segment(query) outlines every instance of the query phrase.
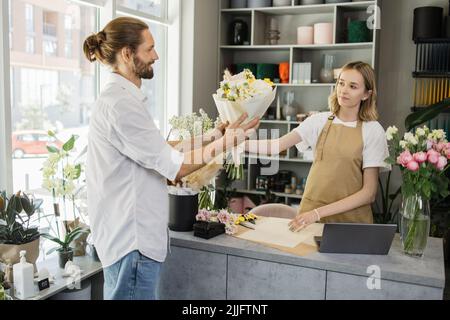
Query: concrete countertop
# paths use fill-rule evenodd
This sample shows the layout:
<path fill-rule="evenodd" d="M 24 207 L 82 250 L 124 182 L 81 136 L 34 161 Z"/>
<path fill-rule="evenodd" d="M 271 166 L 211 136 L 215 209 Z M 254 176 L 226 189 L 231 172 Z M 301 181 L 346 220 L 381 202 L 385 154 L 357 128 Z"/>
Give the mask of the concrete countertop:
<path fill-rule="evenodd" d="M 410 257 L 402 253 L 401 243 L 398 233 L 395 237 L 388 256 L 335 254 L 314 253 L 304 257 L 294 255 L 256 243 L 236 238 L 224 234 L 208 240 L 192 236 L 194 232 L 178 232 L 170 231 L 171 245 L 223 254 L 293 265 L 310 268 L 368 277 L 367 268 L 373 265 L 379 266 L 381 271 L 381 279 L 440 288 L 445 288 L 445 271 L 443 245 L 443 239 L 429 238 L 423 258 Z"/>

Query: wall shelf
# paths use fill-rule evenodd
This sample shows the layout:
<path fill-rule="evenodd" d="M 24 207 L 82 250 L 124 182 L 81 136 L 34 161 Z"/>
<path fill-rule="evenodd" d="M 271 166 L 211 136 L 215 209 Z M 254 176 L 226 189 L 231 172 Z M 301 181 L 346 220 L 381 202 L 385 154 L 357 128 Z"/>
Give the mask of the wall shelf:
<path fill-rule="evenodd" d="M 236 50 L 275 50 L 273 49 L 280 50 L 298 49 L 321 50 L 330 50 L 353 49 L 369 49 L 373 47 L 373 42 L 366 42 L 364 43 L 339 43 L 324 45 L 224 45 L 220 46 L 221 49 Z"/>
<path fill-rule="evenodd" d="M 230 188 L 231 191 L 242 194 L 247 194 L 260 195 L 262 196 L 267 194 L 267 192 L 265 191 L 254 190 L 246 189 L 234 189 Z M 279 192 L 269 191 L 271 195 L 272 194 L 279 197 L 293 199 L 302 199 L 302 195 L 292 194 L 288 194 Z M 224 189 L 220 187 L 216 189 L 223 191 Z"/>
<path fill-rule="evenodd" d="M 273 103 L 269 112 L 273 116 L 278 99 L 283 107 L 283 98 L 287 92 L 294 91 L 297 113 L 305 114 L 314 111 L 324 111 L 328 109 L 328 98 L 336 86 L 335 82 L 331 83 L 321 83 L 320 74 L 323 64 L 323 55 L 330 54 L 336 58 L 334 68 L 338 69 L 350 61 L 363 61 L 376 68 L 376 55 L 379 38 L 379 29 L 370 30 L 370 37 L 367 42 L 359 43 L 347 43 L 347 19 L 366 20 L 375 14 L 375 22 L 378 12 L 372 7 L 381 5 L 379 1 L 356 1 L 345 3 L 310 5 L 295 5 L 296 0 L 291 1 L 292 6 L 257 8 L 227 8 L 229 1 L 221 0 L 219 12 L 218 77 L 218 84 L 222 81 L 224 69 L 234 70 L 237 64 L 279 64 L 283 62 L 289 62 L 290 68 L 290 76 L 289 83 L 275 83 L 278 92 L 278 96 Z M 299 152 L 295 146 L 288 150 L 285 156 L 268 156 L 246 155 L 246 179 L 238 189 L 240 193 L 264 195 L 265 192 L 256 191 L 256 179 L 261 173 L 263 168 L 274 165 L 279 166 L 278 170 L 292 171 L 298 180 L 307 178 L 310 169 L 313 162 L 297 156 Z M 333 23 L 333 40 L 331 44 L 321 45 L 297 45 L 297 27 L 302 26 L 310 26 L 322 22 Z M 260 129 L 266 129 L 267 137 L 260 136 L 261 139 L 270 139 L 272 135 L 282 136 L 290 132 L 298 126 L 301 122 L 282 120 L 266 120 L 261 121 Z M 248 45 L 232 45 L 229 29 L 235 19 L 243 20 L 248 26 Z M 311 84 L 293 84 L 293 63 L 312 62 Z M 268 26 L 269 19 L 273 19 L 277 22 L 280 33 L 280 39 L 277 45 L 268 45 L 265 39 L 265 32 Z M 291 201 L 299 200 L 302 196 L 273 193 L 278 196 L 284 197 L 285 203 L 289 205 Z M 274 134 L 272 130 L 280 130 Z"/>
<path fill-rule="evenodd" d="M 342 7 L 348 9 L 362 10 L 372 5 L 376 5 L 376 1 L 358 1 L 354 2 L 344 3 L 329 4 L 307 5 L 295 5 L 280 7 L 272 7 L 250 8 L 225 8 L 221 9 L 221 13 L 246 13 L 259 12 L 267 14 L 276 15 L 299 15 L 308 14 L 329 13 L 333 13 L 337 7 Z"/>

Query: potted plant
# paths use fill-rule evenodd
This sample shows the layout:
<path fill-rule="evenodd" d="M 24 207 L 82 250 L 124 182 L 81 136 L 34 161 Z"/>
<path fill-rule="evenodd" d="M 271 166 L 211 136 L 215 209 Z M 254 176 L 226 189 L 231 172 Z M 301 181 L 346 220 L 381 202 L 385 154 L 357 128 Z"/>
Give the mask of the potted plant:
<path fill-rule="evenodd" d="M 0 271 L 0 300 L 8 300 L 8 293 L 10 293 L 11 287 L 11 286 L 6 280 L 6 276 L 4 272 Z"/>
<path fill-rule="evenodd" d="M 43 187 L 52 193 L 54 204 L 54 212 L 57 219 L 61 217 L 67 231 L 72 231 L 79 227 L 88 230 L 88 226 L 84 220 L 81 209 L 77 204 L 77 200 L 81 200 L 85 190 L 81 177 L 83 170 L 83 165 L 79 160 L 80 156 L 74 157 L 73 153 L 78 137 L 72 135 L 63 145 L 60 149 L 54 146 L 47 147 L 49 153 L 48 158 L 44 163 L 42 168 L 43 178 Z M 82 256 L 86 254 L 87 234 L 84 234 L 76 239 L 74 245 L 75 249 L 74 256 Z M 48 133 L 49 137 L 54 138 L 59 140 L 54 132 L 50 131 Z M 60 237 L 59 226 L 57 222 L 57 236 Z"/>
<path fill-rule="evenodd" d="M 72 242 L 80 237 L 89 233 L 89 230 L 81 227 L 78 227 L 72 230 L 67 232 L 63 240 L 60 239 L 49 234 L 42 234 L 42 238 L 43 237 L 56 243 L 60 246 L 53 248 L 46 253 L 50 254 L 56 251 L 58 252 L 59 264 L 60 268 L 64 268 L 68 261 L 73 261 L 73 257 L 74 253 L 73 248 L 71 248 Z"/>
<path fill-rule="evenodd" d="M 19 191 L 8 198 L 3 190 L 0 194 L 0 260 L 9 266 L 19 262 L 19 252 L 23 250 L 27 251 L 27 261 L 35 265 L 35 271 L 37 270 L 35 264 L 39 254 L 39 242 L 40 234 L 37 227 L 31 227 L 30 222 L 31 218 L 40 207 L 43 201 L 30 199 L 26 194 Z M 14 279 L 6 279 L 11 283 Z"/>

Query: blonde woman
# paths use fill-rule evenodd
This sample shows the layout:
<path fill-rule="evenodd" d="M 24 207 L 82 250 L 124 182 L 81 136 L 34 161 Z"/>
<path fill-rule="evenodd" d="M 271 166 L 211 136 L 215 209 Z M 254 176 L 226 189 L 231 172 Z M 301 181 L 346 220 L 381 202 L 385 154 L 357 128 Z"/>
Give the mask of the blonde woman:
<path fill-rule="evenodd" d="M 379 124 L 376 106 L 377 94 L 374 70 L 368 64 L 361 62 L 353 62 L 344 66 L 337 82 L 335 91 L 329 98 L 330 111 L 311 116 L 297 128 L 279 139 L 259 141 L 247 141 L 246 148 L 248 152 L 270 155 L 279 153 L 295 145 L 312 147 L 315 158 L 308 177 L 304 193 L 297 216 L 289 224 L 290 230 L 296 232 L 315 222 L 373 223 L 371 204 L 376 198 L 379 170 L 387 165 L 383 162 L 388 156 L 388 149 L 384 128 Z M 284 206 L 284 211 L 292 211 L 292 207 Z M 274 209 L 270 205 L 266 208 Z"/>

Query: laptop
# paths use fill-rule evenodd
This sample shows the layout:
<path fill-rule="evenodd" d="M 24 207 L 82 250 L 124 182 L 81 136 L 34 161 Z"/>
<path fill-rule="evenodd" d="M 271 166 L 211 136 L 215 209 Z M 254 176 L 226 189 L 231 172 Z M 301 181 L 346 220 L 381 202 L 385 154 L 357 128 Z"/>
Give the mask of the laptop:
<path fill-rule="evenodd" d="M 361 224 L 339 223 L 324 224 L 323 236 L 314 238 L 319 247 L 319 252 L 324 253 L 360 254 L 379 255 L 388 255 L 394 236 L 397 230 L 397 225 L 393 224 L 380 225 L 378 224 Z"/>

